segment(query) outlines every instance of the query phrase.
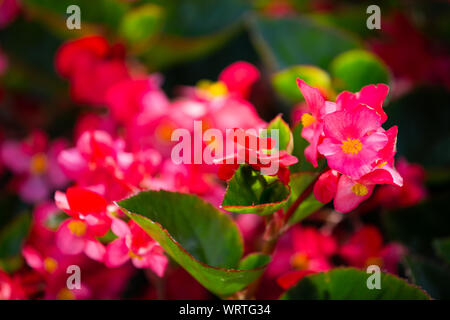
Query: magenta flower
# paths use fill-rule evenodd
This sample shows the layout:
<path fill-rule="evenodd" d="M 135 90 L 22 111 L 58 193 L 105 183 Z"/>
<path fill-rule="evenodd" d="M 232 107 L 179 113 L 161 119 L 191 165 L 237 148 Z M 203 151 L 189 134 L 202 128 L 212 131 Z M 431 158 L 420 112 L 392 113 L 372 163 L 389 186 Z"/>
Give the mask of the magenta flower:
<path fill-rule="evenodd" d="M 94 260 L 103 261 L 105 251 L 105 247 L 96 239 L 105 235 L 110 228 L 111 224 L 111 219 L 107 214 L 107 202 L 101 195 L 85 188 L 75 187 L 67 188 L 66 194 L 57 191 L 55 195 L 55 200 L 58 207 L 71 216 L 60 225 L 56 234 L 56 245 L 63 253 L 74 255 L 83 252 L 89 257 Z"/>
<path fill-rule="evenodd" d="M 304 151 L 306 159 L 312 163 L 316 167 L 318 166 L 317 161 L 317 148 L 323 134 L 323 118 L 326 114 L 331 113 L 337 110 L 336 104 L 325 100 L 318 89 L 310 86 L 300 79 L 297 79 L 297 83 L 300 90 L 305 99 L 309 112 L 304 112 L 301 117 L 302 127 L 303 125 L 302 133 L 302 137 L 306 139 L 310 144 Z"/>
<path fill-rule="evenodd" d="M 385 84 L 364 86 L 358 93 L 343 92 L 337 96 L 336 104 L 324 100 L 318 89 L 309 86 L 303 81 L 298 78 L 297 83 L 306 101 L 309 112 L 304 112 L 301 117 L 303 126 L 302 135 L 310 144 L 305 150 L 305 157 L 317 167 L 317 152 L 324 156 L 330 169 L 320 176 L 314 187 L 314 194 L 319 201 L 326 203 L 334 199 L 335 210 L 346 212 L 353 210 L 363 201 L 369 198 L 376 184 L 389 184 L 399 186 L 403 184 L 402 176 L 394 169 L 394 158 L 396 151 L 397 127 L 393 127 L 385 131 L 381 126 L 387 118 L 382 106 L 389 89 Z"/>
<path fill-rule="evenodd" d="M 1 147 L 1 156 L 4 166 L 11 170 L 15 175 L 15 177 L 18 181 L 18 190 L 19 194 L 24 201 L 31 203 L 36 203 L 48 199 L 52 190 L 63 187 L 68 181 L 66 176 L 62 171 L 57 161 L 57 157 L 66 146 L 66 141 L 62 139 L 56 140 L 49 144 L 47 136 L 42 131 L 34 131 L 25 141 L 6 140 Z"/>
<path fill-rule="evenodd" d="M 373 110 L 364 105 L 360 105 L 351 111 L 345 110 L 332 113 L 324 117 L 324 130 L 325 138 L 322 143 L 318 146 L 318 151 L 326 157 L 329 167 L 342 173 L 354 179 L 358 179 L 372 170 L 372 166 L 375 161 L 379 160 L 379 156 L 378 152 L 387 144 L 388 138 L 385 133 L 379 131 L 381 124 L 381 117 Z"/>
<path fill-rule="evenodd" d="M 138 268 L 149 268 L 155 272 L 158 276 L 162 277 L 167 266 L 168 260 L 159 244 L 155 241 L 143 230 L 134 221 L 130 220 L 128 224 L 119 219 L 113 219 L 112 230 L 119 238 L 109 243 L 106 249 L 105 262 L 106 266 L 111 267 L 118 267 L 131 259 L 134 266 Z"/>
<path fill-rule="evenodd" d="M 114 140 L 109 134 L 103 131 L 98 130 L 96 131 L 87 131 L 80 136 L 78 140 L 75 148 L 66 149 L 59 154 L 58 161 L 65 173 L 74 180 L 81 186 L 97 186 L 103 190 L 102 194 L 110 201 L 119 200 L 125 197 L 135 190 L 139 185 L 135 173 L 130 181 L 125 178 L 125 173 L 131 173 L 135 157 L 133 154 L 124 151 L 125 144 L 123 140 L 119 139 Z M 154 158 L 149 159 L 141 168 L 148 169 L 152 160 L 156 161 L 153 165 L 159 164 L 158 155 L 150 151 L 146 154 Z M 145 155 L 138 155 L 140 162 L 146 161 Z M 137 171 L 144 175 L 148 172 L 146 171 Z M 138 185 L 131 185 L 132 180 Z"/>
<path fill-rule="evenodd" d="M 380 187 L 376 192 L 374 196 L 374 201 L 389 208 L 406 207 L 415 205 L 421 201 L 426 197 L 427 193 L 425 186 L 425 170 L 421 165 L 409 163 L 406 159 L 400 158 L 396 166 L 399 173 L 403 178 L 403 186 L 393 185 L 385 185 Z"/>
<path fill-rule="evenodd" d="M 280 240 L 271 263 L 269 264 L 267 272 L 270 277 L 276 278 L 278 283 L 282 288 L 287 289 L 303 277 L 311 273 L 327 271 L 333 267 L 330 261 L 331 256 L 337 252 L 337 245 L 336 241 L 332 236 L 324 234 L 312 227 L 295 227 L 286 237 L 286 241 Z"/>
<path fill-rule="evenodd" d="M 405 252 L 405 248 L 396 243 L 392 243 L 384 245 L 381 233 L 379 231 L 375 226 L 363 226 L 358 231 L 353 234 L 347 242 L 340 247 L 339 254 L 352 266 L 359 268 L 366 268 L 370 265 L 378 265 L 382 270 L 396 274 L 397 272 L 397 264 L 401 259 Z"/>
<path fill-rule="evenodd" d="M 111 86 L 125 79 L 129 78 L 129 72 L 124 60 L 124 48 L 119 44 L 110 46 L 104 37 L 98 36 L 86 36 L 86 37 L 67 42 L 60 47 L 56 56 L 55 66 L 59 74 L 69 79 L 71 86 L 71 94 L 74 100 L 78 102 L 96 105 L 104 105 L 106 98 L 106 93 Z"/>
<path fill-rule="evenodd" d="M 227 67 L 220 73 L 219 77 L 219 81 L 225 84 L 229 93 L 237 95 L 237 96 L 245 99 L 249 98 L 251 89 L 254 83 L 259 80 L 260 76 L 259 70 L 256 67 L 249 63 L 244 61 L 239 61 L 232 64 Z"/>

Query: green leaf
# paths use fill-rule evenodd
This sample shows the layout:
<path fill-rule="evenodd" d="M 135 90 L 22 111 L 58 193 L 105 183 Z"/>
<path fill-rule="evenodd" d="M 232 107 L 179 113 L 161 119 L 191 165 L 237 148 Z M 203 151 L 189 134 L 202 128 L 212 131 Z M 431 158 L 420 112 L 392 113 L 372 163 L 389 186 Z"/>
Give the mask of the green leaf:
<path fill-rule="evenodd" d="M 277 150 L 285 150 L 289 153 L 291 153 L 293 148 L 293 136 L 291 132 L 288 124 L 282 119 L 281 115 L 276 116 L 269 124 L 267 128 L 267 134 L 262 136 L 263 138 L 268 137 L 274 137 L 274 134 L 271 134 L 271 130 L 278 130 L 278 141 Z"/>
<path fill-rule="evenodd" d="M 352 92 L 356 92 L 366 85 L 382 83 L 389 84 L 389 71 L 383 62 L 373 54 L 367 51 L 361 50 L 351 50 L 340 55 L 334 59 L 331 65 L 331 71 L 335 87 L 339 91 L 347 90 Z"/>
<path fill-rule="evenodd" d="M 28 234 L 31 222 L 31 218 L 30 214 L 22 213 L 16 217 L 7 225 L 1 230 L 0 235 L 0 259 L 9 258 L 19 254 L 24 240 Z"/>
<path fill-rule="evenodd" d="M 360 43 L 355 39 L 339 30 L 324 26 L 312 20 L 305 17 L 287 18 L 270 18 L 256 15 L 250 18 L 249 25 L 252 39 L 263 60 L 269 67 L 272 71 L 281 70 L 291 66 L 303 64 L 315 65 L 320 68 L 327 69 L 333 58 L 346 51 L 360 47 Z"/>
<path fill-rule="evenodd" d="M 238 229 L 230 217 L 220 211 L 210 204 L 193 195 L 162 191 L 147 191 L 121 201 L 117 204 L 124 209 L 125 213 L 146 231 L 152 238 L 158 242 L 170 256 L 204 286 L 215 294 L 222 296 L 228 296 L 244 288 L 259 277 L 264 270 L 263 266 L 247 270 L 237 270 L 243 251 L 242 239 Z"/>
<path fill-rule="evenodd" d="M 239 269 L 244 270 L 254 269 L 257 268 L 265 266 L 270 262 L 271 258 L 269 255 L 258 253 L 248 254 L 245 258 L 244 257 L 241 261 L 239 265 Z"/>
<path fill-rule="evenodd" d="M 141 42 L 147 42 L 155 36 L 160 30 L 162 26 L 164 12 L 162 7 L 152 4 L 148 4 L 137 8 L 127 13 L 122 20 L 120 27 L 120 34 L 132 44 L 138 44 Z"/>
<path fill-rule="evenodd" d="M 413 282 L 421 287 L 428 292 L 430 296 L 435 299 L 450 299 L 450 268 L 445 265 L 439 264 L 429 259 L 417 256 L 409 255 L 405 260 L 407 266 Z"/>
<path fill-rule="evenodd" d="M 240 22 L 245 13 L 251 8 L 249 2 L 245 0 L 217 0 L 215 1 L 207 0 L 185 1 L 173 0 L 162 1 L 167 8 L 167 20 L 163 30 L 165 34 L 186 37 L 196 37 L 208 35 L 219 32 Z"/>
<path fill-rule="evenodd" d="M 297 65 L 282 70 L 276 73 L 272 77 L 272 83 L 275 89 L 280 96 L 293 103 L 297 103 L 304 100 L 303 96 L 298 88 L 296 79 L 299 78 L 303 80 L 313 87 L 317 87 L 323 92 L 325 96 L 332 96 L 331 79 L 327 72 L 317 67 L 308 65 Z"/>
<path fill-rule="evenodd" d="M 159 34 L 156 41 L 152 41 L 152 44 L 146 50 L 139 54 L 144 63 L 152 70 L 159 70 L 177 63 L 189 61 L 210 53 L 228 41 L 231 37 L 235 35 L 239 30 L 235 28 L 230 28 L 214 34 L 199 37 L 187 38 L 163 34 Z"/>
<path fill-rule="evenodd" d="M 301 194 L 314 180 L 317 177 L 318 173 L 308 172 L 298 172 L 291 175 L 290 181 L 291 195 L 289 202 L 289 207 Z M 321 202 L 316 199 L 312 192 L 300 205 L 297 209 L 293 214 L 289 220 L 289 224 L 293 225 L 294 224 L 304 219 L 325 205 L 325 204 Z"/>
<path fill-rule="evenodd" d="M 428 300 L 429 296 L 425 292 L 401 279 L 393 275 L 385 273 L 380 273 L 381 283 L 381 289 L 368 289 L 367 284 L 367 280 L 371 275 L 363 271 L 352 268 L 337 268 L 328 272 L 309 275 L 300 280 L 295 286 L 282 295 L 281 299 L 286 300 L 385 300 Z"/>
<path fill-rule="evenodd" d="M 449 264 L 450 264 L 450 236 L 449 238 L 439 239 L 434 241 L 433 244 L 436 251 L 439 256 L 445 261 Z"/>
<path fill-rule="evenodd" d="M 188 61 L 210 53 L 223 45 L 240 31 L 242 30 L 242 24 L 243 18 L 250 8 L 250 4 L 245 0 L 218 0 L 214 1 L 206 0 L 187 1 L 171 0 L 157 1 L 164 8 L 165 16 L 161 32 L 151 44 L 150 46 L 145 46 L 140 56 L 150 69 L 159 71 L 174 64 Z"/>
<path fill-rule="evenodd" d="M 284 207 L 289 199 L 290 189 L 284 185 L 281 181 L 273 177 L 261 175 L 259 171 L 254 170 L 248 165 L 241 165 L 229 182 L 222 204 L 222 208 L 230 212 L 243 213 L 254 213 L 260 215 L 268 215 Z"/>

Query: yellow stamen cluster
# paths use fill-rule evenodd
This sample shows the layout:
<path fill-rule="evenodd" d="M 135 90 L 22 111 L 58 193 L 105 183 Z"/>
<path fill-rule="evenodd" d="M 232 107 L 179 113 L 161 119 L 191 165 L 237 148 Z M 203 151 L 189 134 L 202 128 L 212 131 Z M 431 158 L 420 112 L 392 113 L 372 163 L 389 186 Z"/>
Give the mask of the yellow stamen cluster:
<path fill-rule="evenodd" d="M 198 88 L 208 93 L 210 96 L 214 97 L 218 97 L 226 95 L 228 92 L 227 86 L 222 82 L 218 81 L 219 82 L 212 82 L 207 80 L 203 80 L 198 82 L 197 87 Z"/>
<path fill-rule="evenodd" d="M 166 142 L 170 142 L 171 141 L 172 133 L 173 132 L 175 128 L 174 127 L 171 123 L 166 123 L 161 123 L 156 129 L 156 136 L 161 140 Z"/>
<path fill-rule="evenodd" d="M 34 174 L 42 174 L 46 172 L 48 166 L 47 159 L 46 155 L 43 153 L 40 153 L 36 154 L 32 157 L 30 167 L 30 171 Z"/>
<path fill-rule="evenodd" d="M 355 195 L 360 196 L 364 196 L 368 194 L 368 188 L 361 184 L 357 183 L 352 186 L 352 191 Z"/>
<path fill-rule="evenodd" d="M 138 255 L 137 255 L 133 252 L 130 250 L 129 253 L 128 253 L 131 258 L 136 259 L 140 259 L 138 260 L 142 259 L 142 257 Z"/>
<path fill-rule="evenodd" d="M 87 225 L 83 222 L 78 220 L 74 220 L 70 222 L 69 221 L 68 227 L 71 232 L 75 235 L 79 237 L 84 235 L 86 233 Z"/>
<path fill-rule="evenodd" d="M 73 292 L 66 288 L 63 288 L 58 292 L 57 297 L 58 300 L 75 300 L 76 297 L 75 296 Z"/>
<path fill-rule="evenodd" d="M 294 255 L 291 260 L 291 264 L 293 268 L 301 270 L 304 270 L 308 269 L 309 264 L 309 260 L 306 254 L 298 253 Z"/>
<path fill-rule="evenodd" d="M 48 257 L 44 259 L 44 269 L 49 273 L 54 273 L 58 267 L 58 262 L 54 259 L 50 257 Z"/>
<path fill-rule="evenodd" d="M 314 116 L 308 113 L 304 113 L 301 118 L 301 122 L 304 128 L 305 127 L 312 125 L 316 120 Z"/>
<path fill-rule="evenodd" d="M 359 153 L 362 149 L 362 144 L 360 140 L 359 139 L 355 139 L 347 138 L 347 140 L 343 140 L 341 146 L 343 151 L 347 154 L 351 154 L 355 155 Z"/>

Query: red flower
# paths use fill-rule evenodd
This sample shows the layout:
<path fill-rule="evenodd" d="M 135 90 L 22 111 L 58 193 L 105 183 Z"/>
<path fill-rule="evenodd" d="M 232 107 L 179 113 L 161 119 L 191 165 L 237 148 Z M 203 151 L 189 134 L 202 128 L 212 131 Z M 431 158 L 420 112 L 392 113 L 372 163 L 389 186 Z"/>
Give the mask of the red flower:
<path fill-rule="evenodd" d="M 104 246 L 96 239 L 105 235 L 110 228 L 111 224 L 111 218 L 106 214 L 107 206 L 107 202 L 102 196 L 85 188 L 75 187 L 67 188 L 66 194 L 59 192 L 55 193 L 55 199 L 57 206 L 71 216 L 60 225 L 56 235 L 56 244 L 61 251 L 66 254 L 77 254 L 83 252 L 92 259 L 99 261 L 103 261 L 105 250 Z"/>

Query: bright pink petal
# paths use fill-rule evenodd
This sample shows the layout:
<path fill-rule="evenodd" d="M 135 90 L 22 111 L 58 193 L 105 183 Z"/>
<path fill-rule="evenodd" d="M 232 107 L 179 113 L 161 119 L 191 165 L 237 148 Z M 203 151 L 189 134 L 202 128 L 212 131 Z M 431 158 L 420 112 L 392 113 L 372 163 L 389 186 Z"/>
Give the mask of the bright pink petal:
<path fill-rule="evenodd" d="M 322 174 L 314 186 L 313 192 L 317 200 L 323 203 L 327 203 L 331 201 L 334 197 L 336 193 L 339 176 L 338 172 L 334 170 L 329 170 Z"/>
<path fill-rule="evenodd" d="M 341 141 L 345 140 L 349 138 L 353 139 L 357 139 L 362 137 L 369 132 L 375 131 L 381 127 L 381 117 L 373 110 L 363 105 L 361 105 L 351 111 L 339 111 L 329 114 L 324 117 L 324 132 L 326 137 L 332 138 Z"/>
<path fill-rule="evenodd" d="M 395 185 L 400 187 L 403 186 L 403 179 L 401 175 L 391 166 L 387 164 L 380 168 L 376 167 L 373 171 L 361 178 L 365 182 L 373 184 L 390 184 Z"/>
<path fill-rule="evenodd" d="M 65 193 L 58 191 L 56 191 L 54 196 L 55 202 L 58 208 L 62 210 L 66 211 L 70 210 L 69 204 L 66 197 Z"/>
<path fill-rule="evenodd" d="M 122 265 L 130 259 L 129 251 L 130 251 L 125 242 L 125 238 L 118 238 L 109 243 L 106 248 L 105 261 L 105 265 L 108 267 L 117 267 Z"/>
<path fill-rule="evenodd" d="M 115 218 L 113 220 L 112 218 L 111 228 L 112 232 L 119 237 L 122 238 L 130 234 L 130 230 L 127 223 L 121 219 Z"/>
<path fill-rule="evenodd" d="M 356 208 L 360 203 L 369 198 L 373 191 L 374 185 L 366 185 L 360 184 L 351 179 L 344 175 L 339 179 L 337 191 L 334 201 L 334 206 L 337 211 L 344 213 L 348 212 Z"/>
<path fill-rule="evenodd" d="M 81 175 L 88 170 L 88 165 L 86 160 L 80 153 L 76 148 L 71 148 L 63 151 L 59 153 L 57 160 L 63 171 L 67 176 L 73 179 L 79 179 Z"/>
<path fill-rule="evenodd" d="M 319 115 L 321 108 L 325 105 L 325 101 L 322 95 L 318 89 L 308 85 L 306 82 L 298 78 L 297 79 L 297 84 L 301 92 L 305 99 L 310 110 L 315 116 Z"/>
<path fill-rule="evenodd" d="M 85 245 L 85 241 L 84 237 L 79 237 L 73 234 L 68 227 L 68 224 L 74 219 L 68 219 L 62 223 L 56 233 L 56 245 L 61 252 L 65 254 L 69 254 L 73 255 L 81 253 L 84 249 Z"/>
<path fill-rule="evenodd" d="M 92 259 L 100 262 L 104 261 L 105 254 L 106 250 L 103 244 L 101 243 L 97 240 L 93 239 L 88 239 L 90 240 L 86 240 L 84 251 L 87 256 Z"/>
<path fill-rule="evenodd" d="M 22 250 L 22 254 L 24 257 L 28 265 L 32 268 L 36 270 L 42 270 L 44 266 L 43 261 L 43 259 L 41 255 L 38 251 L 33 248 L 29 246 L 25 246 Z"/>
<path fill-rule="evenodd" d="M 242 61 L 239 61 L 232 64 L 227 67 L 221 72 L 219 76 L 219 80 L 226 84 L 228 91 L 234 93 L 238 93 L 241 97 L 246 98 L 249 96 L 251 87 L 259 78 L 260 74 L 258 69 L 250 63 Z"/>

